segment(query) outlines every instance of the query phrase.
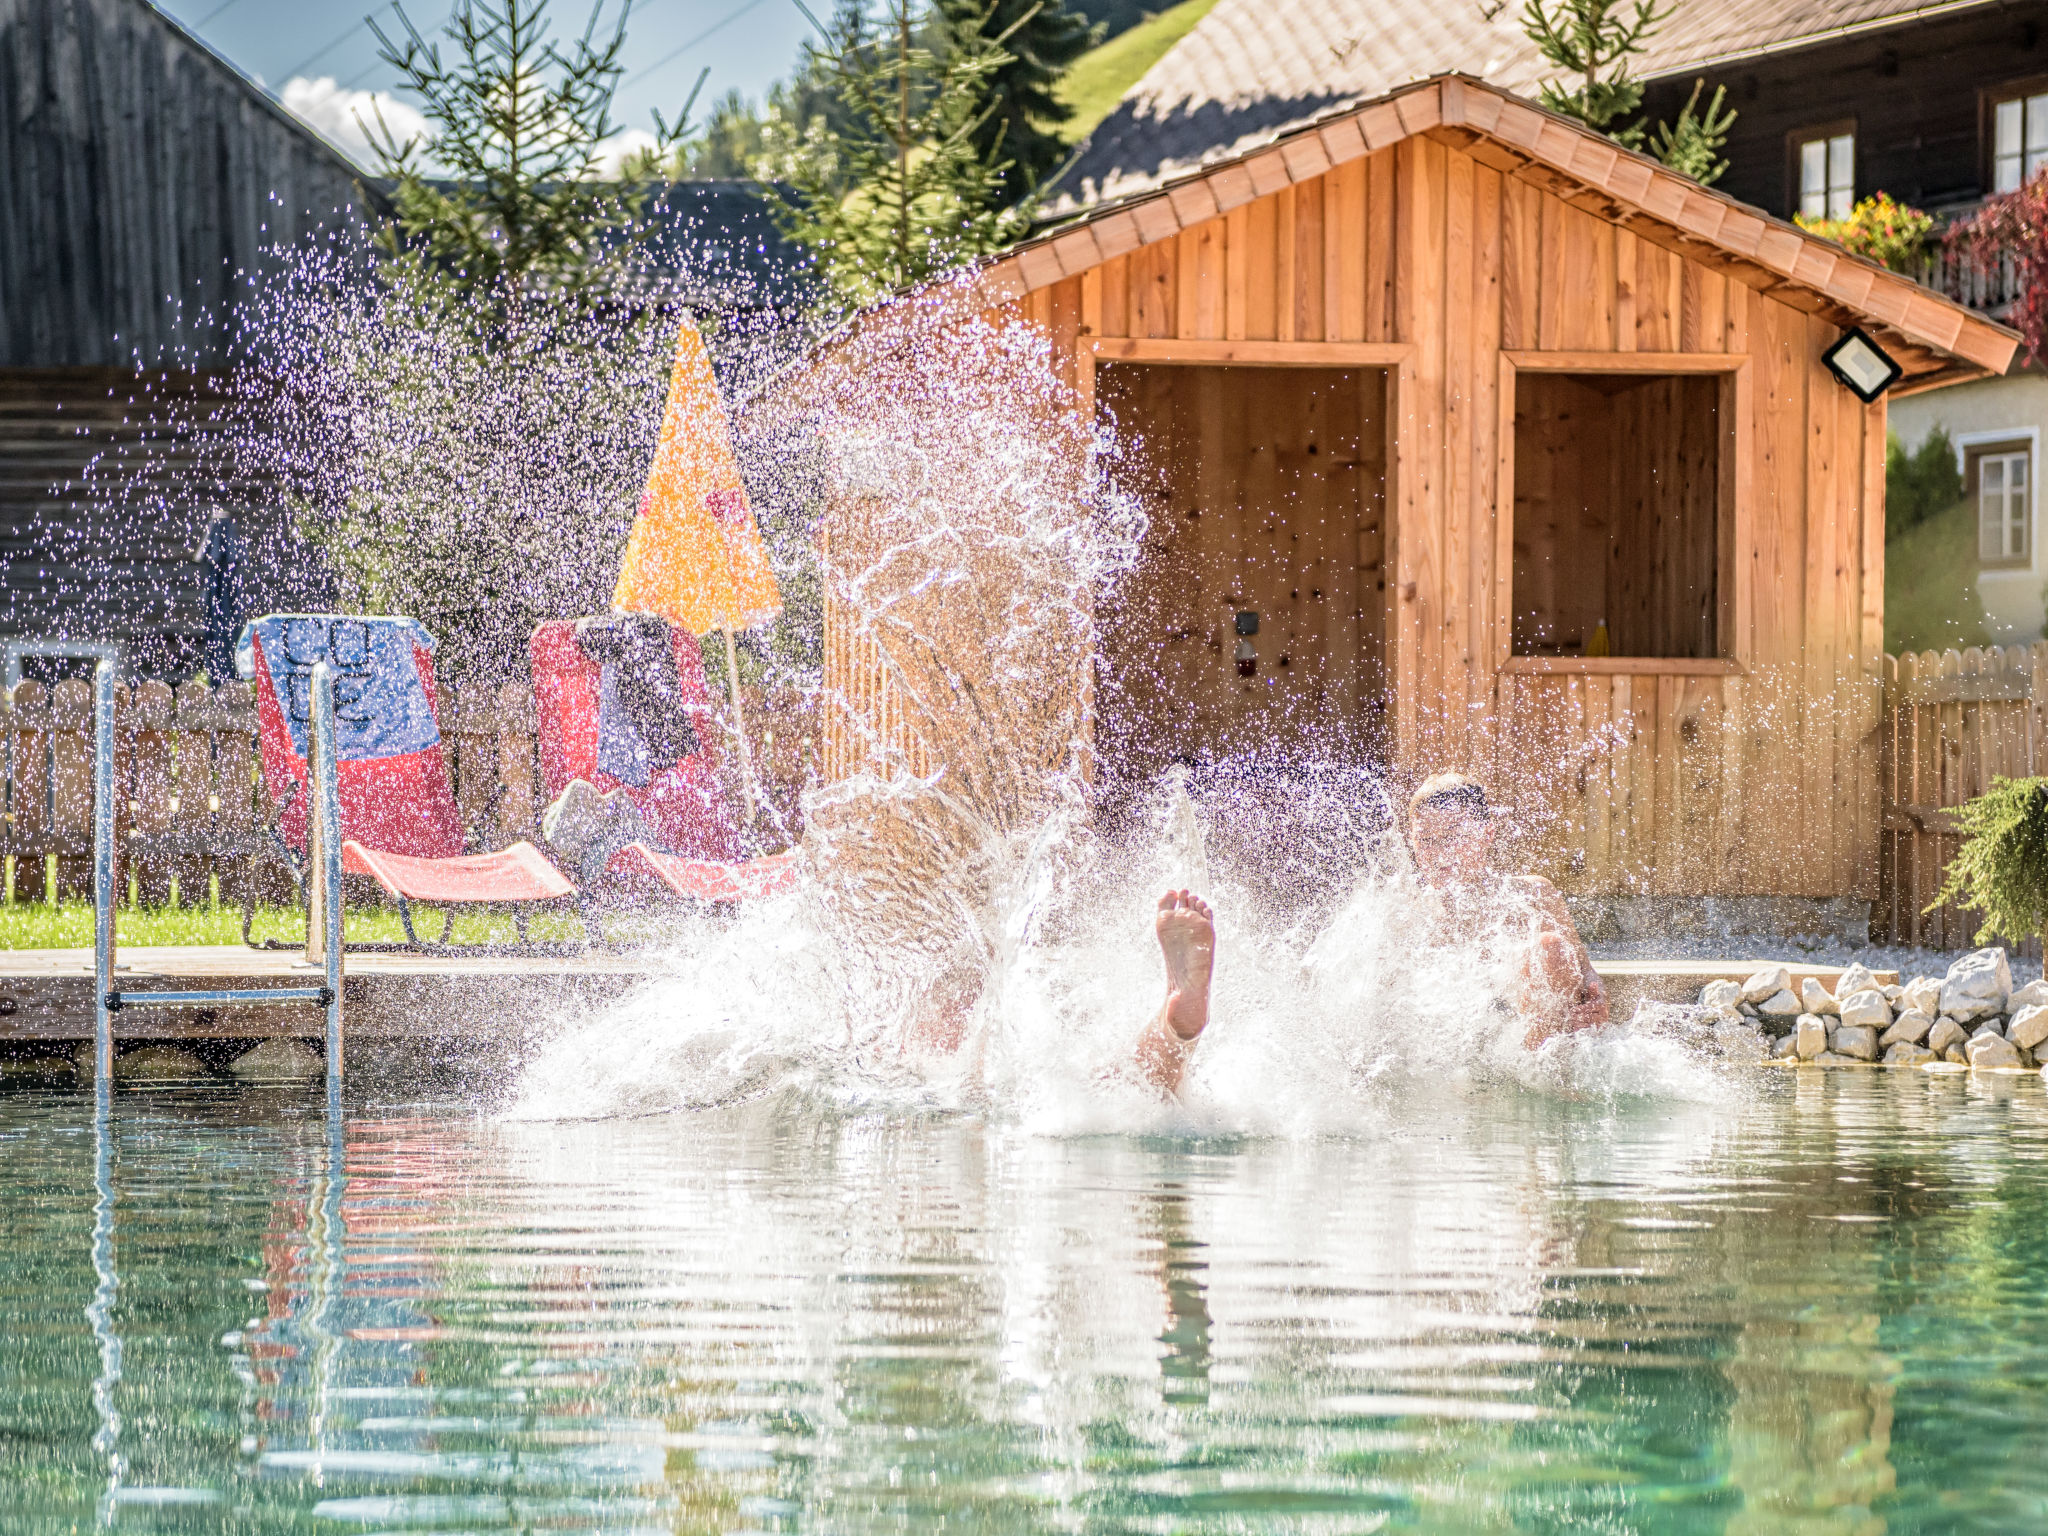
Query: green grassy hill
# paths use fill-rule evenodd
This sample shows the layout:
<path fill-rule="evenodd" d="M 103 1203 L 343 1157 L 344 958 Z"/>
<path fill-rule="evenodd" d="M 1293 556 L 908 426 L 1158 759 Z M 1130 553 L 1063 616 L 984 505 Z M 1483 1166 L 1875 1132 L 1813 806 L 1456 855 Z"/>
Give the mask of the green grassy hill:
<path fill-rule="evenodd" d="M 1078 142 L 1102 120 L 1136 81 L 1211 10 L 1216 0 L 1184 0 L 1152 16 L 1077 59 L 1056 91 L 1059 98 L 1074 109 L 1074 117 L 1061 128 L 1069 142 Z"/>

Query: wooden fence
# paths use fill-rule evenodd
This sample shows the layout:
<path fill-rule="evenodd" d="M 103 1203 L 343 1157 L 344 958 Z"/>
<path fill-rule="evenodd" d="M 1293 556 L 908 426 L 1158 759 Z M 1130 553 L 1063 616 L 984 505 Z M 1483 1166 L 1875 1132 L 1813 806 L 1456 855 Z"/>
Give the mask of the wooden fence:
<path fill-rule="evenodd" d="M 1989 787 L 1993 778 L 2028 776 L 2048 771 L 2048 642 L 2027 647 L 1919 653 L 1884 659 L 1880 763 L 1882 810 L 1879 857 L 1879 897 L 1872 934 L 1887 941 L 1954 948 L 1973 944 L 1977 919 L 1949 902 L 1926 912 L 1941 886 L 1944 869 L 1958 847 L 1953 810 Z"/>
<path fill-rule="evenodd" d="M 276 814 L 260 773 L 253 689 L 240 681 L 212 689 L 195 681 L 177 689 L 153 681 L 119 691 L 117 721 L 120 837 L 144 905 L 203 904 L 216 877 L 223 901 L 238 899 L 253 879 L 261 900 L 288 900 L 291 890 L 277 866 L 254 858 L 268 843 L 263 830 Z M 50 689 L 25 681 L 0 698 L 5 740 L 5 813 L 0 832 L 12 901 L 91 899 L 93 720 L 90 682 L 71 678 Z M 442 690 L 443 748 L 458 806 L 473 845 L 483 851 L 536 835 L 545 795 L 538 770 L 533 692 L 520 684 Z M 816 743 L 808 705 L 799 694 L 752 690 L 745 702 L 758 779 L 784 824 L 795 828 L 796 797 L 815 769 Z M 722 719 L 706 740 L 734 806 L 740 805 L 736 760 Z"/>

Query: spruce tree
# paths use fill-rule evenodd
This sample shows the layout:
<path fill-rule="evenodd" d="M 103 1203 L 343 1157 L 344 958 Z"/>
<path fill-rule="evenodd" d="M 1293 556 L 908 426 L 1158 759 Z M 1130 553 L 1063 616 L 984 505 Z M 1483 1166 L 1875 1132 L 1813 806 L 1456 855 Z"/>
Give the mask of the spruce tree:
<path fill-rule="evenodd" d="M 937 0 L 937 18 L 954 38 L 1000 38 L 1008 60 L 993 71 L 985 88 L 995 107 L 974 138 L 985 160 L 1008 159 L 997 196 L 1002 207 L 1024 204 L 1065 160 L 1070 148 L 1056 129 L 1073 116 L 1073 109 L 1053 93 L 1068 67 L 1099 40 L 1101 29 L 1057 0 Z"/>

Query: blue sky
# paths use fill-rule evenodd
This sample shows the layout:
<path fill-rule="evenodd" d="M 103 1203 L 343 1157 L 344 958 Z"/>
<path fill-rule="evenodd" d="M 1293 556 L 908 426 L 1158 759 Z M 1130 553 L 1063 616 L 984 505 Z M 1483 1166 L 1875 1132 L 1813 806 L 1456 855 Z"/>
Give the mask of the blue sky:
<path fill-rule="evenodd" d="M 377 59 L 377 43 L 362 18 L 371 13 L 394 36 L 396 19 L 389 2 L 372 12 L 373 0 L 160 0 L 161 8 L 268 87 L 345 149 L 365 159 L 356 120 L 374 94 L 383 96 L 388 121 L 404 122 L 404 108 L 389 104 L 395 73 Z M 771 82 L 786 74 L 809 27 L 793 0 L 635 0 L 628 33 L 626 74 L 615 112 L 624 127 L 649 130 L 656 107 L 673 118 L 701 70 L 710 67 L 699 109 L 732 87 L 759 99 Z M 558 36 L 579 33 L 588 15 L 588 0 L 552 0 L 549 13 Z M 423 33 L 436 34 L 447 17 L 449 0 L 403 0 L 407 12 Z M 818 15 L 830 0 L 805 0 Z M 607 0 L 606 18 L 615 14 L 615 0 Z"/>

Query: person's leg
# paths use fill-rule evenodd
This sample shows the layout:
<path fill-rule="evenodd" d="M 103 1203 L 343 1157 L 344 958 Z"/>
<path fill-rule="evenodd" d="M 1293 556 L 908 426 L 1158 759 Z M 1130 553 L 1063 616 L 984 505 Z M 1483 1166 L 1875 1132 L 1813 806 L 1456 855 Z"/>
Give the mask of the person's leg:
<path fill-rule="evenodd" d="M 1573 1028 L 1572 1015 L 1581 993 L 1582 973 L 1575 947 L 1559 933 L 1547 931 L 1540 933 L 1530 951 L 1525 972 L 1526 983 L 1521 1001 L 1521 1014 L 1528 1027 L 1524 1045 L 1533 1048 L 1554 1035 Z"/>
<path fill-rule="evenodd" d="M 1209 992 L 1215 945 L 1213 914 L 1202 900 L 1185 890 L 1167 892 L 1159 901 L 1154 928 L 1167 969 L 1167 997 L 1158 1015 L 1148 1024 L 1137 1045 L 1136 1064 L 1142 1077 L 1169 1094 L 1178 1093 L 1193 1048 L 1208 1021 Z"/>

